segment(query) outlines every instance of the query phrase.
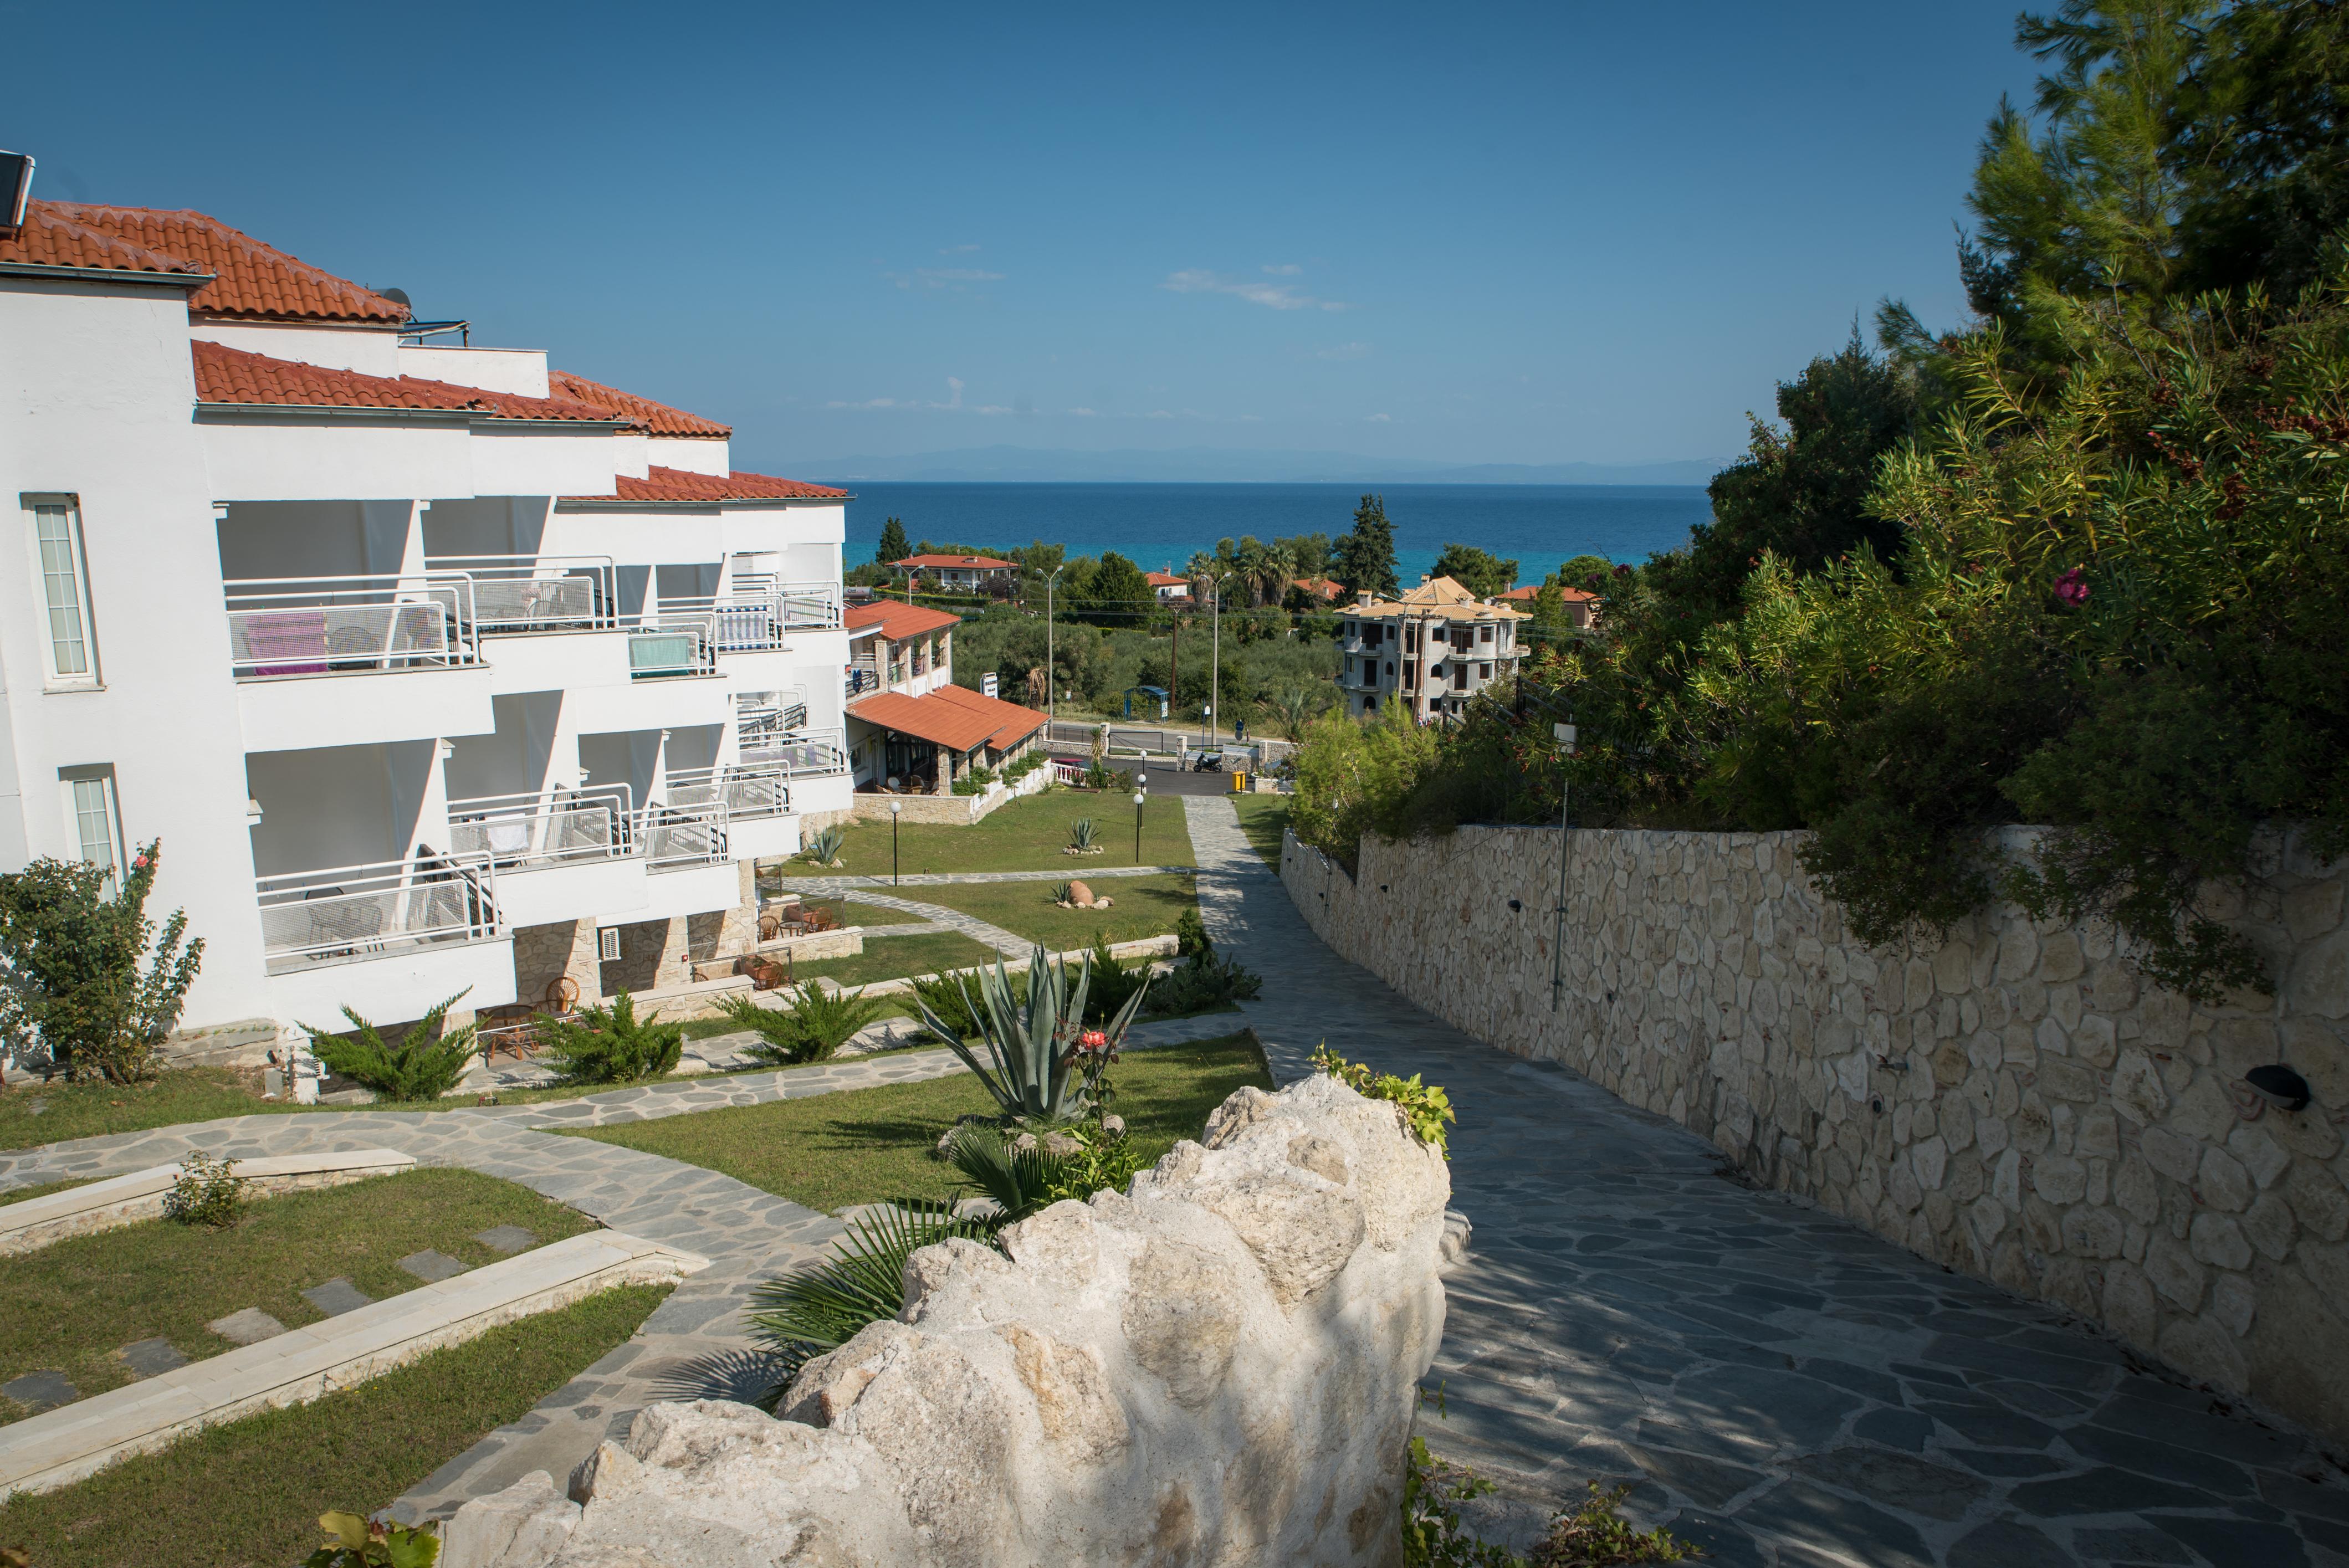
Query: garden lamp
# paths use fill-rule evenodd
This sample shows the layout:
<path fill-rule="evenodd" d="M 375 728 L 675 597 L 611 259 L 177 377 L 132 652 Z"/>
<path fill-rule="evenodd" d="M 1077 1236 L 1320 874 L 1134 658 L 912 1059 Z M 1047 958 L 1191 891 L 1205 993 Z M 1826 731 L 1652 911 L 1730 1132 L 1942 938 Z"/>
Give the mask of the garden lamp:
<path fill-rule="evenodd" d="M 892 820 L 893 861 L 893 886 L 899 885 L 899 845 L 898 824 L 902 808 L 902 801 L 892 799 L 889 810 Z"/>
<path fill-rule="evenodd" d="M 1137 789 L 1133 797 L 1136 810 L 1134 862 L 1138 867 L 1141 863 L 1141 846 L 1143 818 L 1143 809 L 1146 797 L 1145 790 Z"/>

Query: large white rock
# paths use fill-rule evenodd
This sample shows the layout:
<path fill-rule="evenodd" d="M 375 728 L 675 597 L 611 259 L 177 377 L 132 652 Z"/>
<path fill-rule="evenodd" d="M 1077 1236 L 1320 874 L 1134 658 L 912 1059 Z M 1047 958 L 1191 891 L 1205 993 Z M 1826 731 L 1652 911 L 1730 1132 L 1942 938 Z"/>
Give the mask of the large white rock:
<path fill-rule="evenodd" d="M 1201 1143 L 1182 1143 L 1123 1194 L 1059 1203 L 1005 1233 L 1009 1259 L 968 1241 L 923 1250 L 908 1263 L 906 1309 L 803 1369 L 779 1418 L 717 1400 L 650 1407 L 623 1445 L 606 1442 L 572 1484 L 585 1508 L 552 1561 L 556 1568 L 966 1568 L 1301 1564 L 1378 1568 L 1400 1563 L 1400 1476 L 1417 1387 L 1441 1339 L 1445 1301 L 1438 1275 L 1450 1180 L 1442 1157 L 1409 1136 L 1394 1109 L 1319 1076 L 1273 1095 L 1244 1088 L 1216 1112 Z M 513 1510 L 492 1497 L 470 1510 Z"/>

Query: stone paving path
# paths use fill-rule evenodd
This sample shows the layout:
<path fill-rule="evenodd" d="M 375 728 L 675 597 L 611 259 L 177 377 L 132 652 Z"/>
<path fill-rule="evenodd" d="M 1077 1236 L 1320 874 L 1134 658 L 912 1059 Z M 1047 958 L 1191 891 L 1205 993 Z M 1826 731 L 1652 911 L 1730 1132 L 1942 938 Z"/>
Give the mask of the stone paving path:
<path fill-rule="evenodd" d="M 1722 1567 L 2029 1568 L 2092 1563 L 2267 1568 L 2349 1564 L 2349 1485 L 2308 1441 L 2137 1362 L 2123 1346 L 2057 1312 L 1946 1271 L 1826 1212 L 1724 1177 L 1712 1146 L 1556 1066 L 1513 1057 L 1438 1022 L 1318 941 L 1242 835 L 1227 799 L 1187 800 L 1204 919 L 1214 939 L 1267 978 L 1263 999 L 1242 1006 L 1282 1082 L 1300 1074 L 1315 1044 L 1446 1087 L 1455 1106 L 1454 1202 L 1475 1224 L 1469 1260 L 1448 1276 L 1447 1336 L 1427 1382 L 1443 1395 L 1420 1423 L 1432 1449 L 1487 1471 L 1504 1490 L 1486 1517 L 1506 1533 L 1595 1479 L 1633 1482 L 1632 1506 L 1706 1548 Z"/>
<path fill-rule="evenodd" d="M 399 1499 L 393 1511 L 402 1520 L 443 1516 L 466 1499 L 502 1489 L 535 1469 L 564 1477 L 607 1435 L 621 1435 L 642 1406 L 658 1398 L 750 1398 L 764 1386 L 764 1360 L 754 1351 L 740 1315 L 753 1284 L 815 1259 L 842 1231 L 841 1222 L 719 1173 L 617 1145 L 540 1130 L 602 1126 L 949 1076 L 968 1070 L 948 1050 L 898 1050 L 808 1067 L 640 1086 L 564 1101 L 426 1112 L 367 1109 L 241 1117 L 78 1140 L 0 1154 L 0 1191 L 62 1179 L 114 1175 L 176 1161 L 192 1147 L 232 1159 L 326 1150 L 394 1148 L 426 1164 L 460 1166 L 519 1182 L 620 1231 L 709 1257 L 712 1267 L 685 1280 L 628 1340 L 515 1422 L 492 1433 Z M 1139 1024 L 1128 1037 L 1136 1049 L 1231 1036 L 1242 1021 L 1229 1013 Z"/>

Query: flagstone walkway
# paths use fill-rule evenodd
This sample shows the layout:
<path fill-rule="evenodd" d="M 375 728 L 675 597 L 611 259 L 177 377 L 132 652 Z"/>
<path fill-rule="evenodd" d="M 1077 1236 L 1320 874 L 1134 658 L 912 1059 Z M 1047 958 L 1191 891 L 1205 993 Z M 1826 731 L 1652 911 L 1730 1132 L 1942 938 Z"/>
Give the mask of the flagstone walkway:
<path fill-rule="evenodd" d="M 1420 1422 L 1431 1448 L 1487 1471 L 1519 1503 L 1568 1500 L 1592 1480 L 1632 1482 L 1631 1506 L 1707 1549 L 1713 1564 L 1772 1568 L 2033 1568 L 2092 1563 L 2267 1568 L 2349 1564 L 2349 1485 L 2313 1446 L 2140 1363 L 2122 1346 L 2054 1310 L 1946 1271 L 1824 1212 L 1724 1177 L 1712 1146 L 1554 1065 L 1516 1058 L 1440 1023 L 1319 942 L 1242 835 L 1228 799 L 1186 800 L 1209 934 L 1267 980 L 1261 1000 L 1242 1006 L 1282 1082 L 1303 1073 L 1315 1045 L 1446 1087 L 1455 1106 L 1453 1202 L 1475 1224 L 1469 1260 L 1448 1276 L 1447 1336 L 1427 1382 L 1443 1398 Z M 1539 1517 L 1524 1506 L 1488 1511 L 1502 1528 Z"/>

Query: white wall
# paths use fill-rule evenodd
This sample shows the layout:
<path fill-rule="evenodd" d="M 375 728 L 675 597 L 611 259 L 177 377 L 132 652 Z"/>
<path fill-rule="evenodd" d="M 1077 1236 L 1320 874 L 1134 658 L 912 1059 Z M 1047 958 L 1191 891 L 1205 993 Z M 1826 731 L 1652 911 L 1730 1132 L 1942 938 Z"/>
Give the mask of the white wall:
<path fill-rule="evenodd" d="M 402 346 L 397 350 L 397 370 L 388 373 L 537 397 L 551 396 L 546 355 L 542 350 L 439 346 Z"/>
<path fill-rule="evenodd" d="M 194 394 L 184 295 L 175 289 L 0 279 L 0 668 L 5 668 L 7 793 L 16 821 L 0 831 L 5 870 L 36 855 L 78 855 L 57 783 L 61 767 L 112 763 L 126 841 L 162 841 L 161 872 L 150 908 L 160 915 L 182 906 L 207 948 L 187 1009 L 190 1022 L 222 1021 L 263 1012 L 261 930 L 254 904 L 240 737 L 204 451 L 189 415 Z M 84 524 L 101 690 L 45 692 L 30 519 L 18 501 L 26 491 L 78 494 Z"/>
<path fill-rule="evenodd" d="M 240 350 L 275 358 L 383 377 L 401 375 L 397 332 L 384 327 L 337 326 L 215 321 L 188 323 L 187 332 L 190 338 L 217 343 Z"/>
<path fill-rule="evenodd" d="M 730 441 L 723 438 L 653 438 L 649 439 L 648 459 L 651 464 L 722 478 L 730 471 Z"/>

